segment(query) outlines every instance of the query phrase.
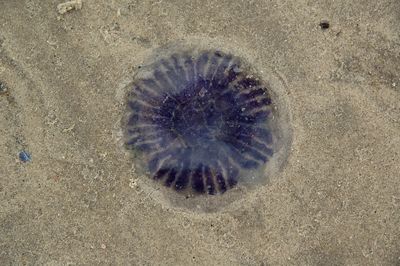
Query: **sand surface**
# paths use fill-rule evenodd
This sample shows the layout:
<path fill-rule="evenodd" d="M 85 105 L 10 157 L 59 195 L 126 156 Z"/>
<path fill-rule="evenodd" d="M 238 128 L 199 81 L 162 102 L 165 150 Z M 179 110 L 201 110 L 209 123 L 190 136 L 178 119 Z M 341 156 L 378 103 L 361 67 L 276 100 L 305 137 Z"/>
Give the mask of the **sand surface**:
<path fill-rule="evenodd" d="M 212 1 L 166 0 L 149 1 L 121 0 L 82 0 L 82 9 L 58 13 L 57 5 L 64 1 L 0 0 L 0 265 L 400 265 L 400 4 L 399 0 L 329 1 L 251 1 L 216 0 Z M 293 136 L 289 158 L 284 168 L 265 185 L 249 193 L 235 206 L 211 213 L 184 210 L 165 203 L 163 198 L 136 173 L 132 162 L 118 143 L 120 118 L 124 109 L 122 88 L 148 56 L 158 47 L 190 38 L 214 39 L 247 55 L 259 66 L 267 66 L 283 85 Z M 24 163 L 17 157 L 23 149 L 31 154 L 31 161 Z M 329 21 L 330 27 L 323 31 L 319 25 L 322 19 Z"/>

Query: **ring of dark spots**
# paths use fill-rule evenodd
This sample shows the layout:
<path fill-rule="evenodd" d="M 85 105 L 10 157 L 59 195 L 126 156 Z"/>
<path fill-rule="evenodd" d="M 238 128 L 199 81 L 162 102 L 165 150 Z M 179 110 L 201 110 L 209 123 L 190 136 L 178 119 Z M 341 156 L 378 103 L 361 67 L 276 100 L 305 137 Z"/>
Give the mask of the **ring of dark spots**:
<path fill-rule="evenodd" d="M 330 25 L 330 23 L 326 20 L 322 20 L 319 25 L 320 26 L 322 30 L 325 30 L 329 29 Z"/>
<path fill-rule="evenodd" d="M 273 143 L 274 137 L 269 122 L 272 118 L 273 106 L 269 90 L 264 83 L 242 67 L 242 62 L 238 57 L 218 51 L 204 51 L 193 54 L 186 52 L 161 59 L 152 65 L 147 74 L 133 81 L 128 94 L 126 123 L 123 125 L 126 141 L 124 145 L 136 155 L 138 163 L 144 165 L 146 171 L 152 178 L 177 191 L 188 191 L 195 194 L 220 194 L 236 186 L 241 180 L 254 178 L 255 173 L 261 173 L 274 153 Z"/>

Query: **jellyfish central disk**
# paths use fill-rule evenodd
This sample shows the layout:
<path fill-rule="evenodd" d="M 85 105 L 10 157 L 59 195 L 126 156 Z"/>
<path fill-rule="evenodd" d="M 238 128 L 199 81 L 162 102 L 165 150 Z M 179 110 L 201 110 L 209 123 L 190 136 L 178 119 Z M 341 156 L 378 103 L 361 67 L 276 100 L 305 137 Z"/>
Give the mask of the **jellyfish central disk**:
<path fill-rule="evenodd" d="M 240 71 L 240 61 L 232 56 L 216 52 L 205 52 L 196 57 L 174 55 L 168 60 L 161 60 L 159 66 L 152 72 L 153 78 L 140 79 L 136 81 L 132 95 L 129 99 L 129 117 L 126 134 L 128 148 L 141 152 L 143 161 L 147 163 L 147 168 L 153 178 L 162 181 L 167 186 L 173 186 L 177 191 L 189 188 L 196 192 L 209 194 L 222 193 L 236 185 L 239 179 L 251 174 L 251 171 L 262 168 L 273 154 L 271 133 L 267 123 L 271 109 L 271 100 L 267 91 L 260 81 Z"/>
<path fill-rule="evenodd" d="M 182 140 L 187 147 L 195 150 L 204 149 L 209 149 L 211 152 L 210 146 L 217 144 L 218 139 L 223 131 L 224 123 L 222 113 L 216 111 L 214 99 L 211 99 L 211 94 L 208 87 L 202 87 L 193 89 L 193 93 L 199 95 L 177 105 L 173 113 L 173 118 L 171 122 L 171 127 Z"/>

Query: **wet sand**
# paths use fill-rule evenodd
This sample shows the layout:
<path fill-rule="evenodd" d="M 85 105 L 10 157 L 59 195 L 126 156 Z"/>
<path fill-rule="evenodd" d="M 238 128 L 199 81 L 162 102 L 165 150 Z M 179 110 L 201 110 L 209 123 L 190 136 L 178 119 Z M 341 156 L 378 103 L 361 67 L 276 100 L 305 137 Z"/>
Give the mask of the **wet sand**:
<path fill-rule="evenodd" d="M 180 1 L 87 0 L 82 2 L 82 8 L 60 14 L 56 6 L 64 1 L 0 0 L 0 159 L 0 264 L 5 265 L 379 265 L 400 265 L 400 3 L 394 0 L 353 2 L 343 1 Z M 289 157 L 283 169 L 272 177 L 268 184 L 248 193 L 237 203 L 216 212 L 206 213 L 177 208 L 135 171 L 135 167 L 120 143 L 120 122 L 124 107 L 124 87 L 156 48 L 191 38 L 211 39 L 244 55 L 258 67 L 268 66 L 264 79 L 268 80 L 270 74 L 281 82 L 288 109 L 293 136 Z M 24 163 L 18 158 L 21 151 L 29 152 L 31 160 Z M 329 21 L 329 28 L 323 30 L 319 24 L 323 20 Z"/>

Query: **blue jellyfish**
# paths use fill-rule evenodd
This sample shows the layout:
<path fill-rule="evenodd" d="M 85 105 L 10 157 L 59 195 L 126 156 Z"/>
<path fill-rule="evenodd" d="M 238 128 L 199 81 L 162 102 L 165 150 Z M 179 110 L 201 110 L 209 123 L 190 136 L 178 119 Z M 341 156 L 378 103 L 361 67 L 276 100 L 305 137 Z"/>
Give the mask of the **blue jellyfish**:
<path fill-rule="evenodd" d="M 234 187 L 244 178 L 248 178 L 252 170 L 260 169 L 266 165 L 273 154 L 273 135 L 268 122 L 272 117 L 273 107 L 271 97 L 267 86 L 253 75 L 243 70 L 242 63 L 238 57 L 218 51 L 203 51 L 195 54 L 188 52 L 176 53 L 153 64 L 149 74 L 135 80 L 131 86 L 127 101 L 127 118 L 124 127 L 127 148 L 139 153 L 140 162 L 144 164 L 147 171 L 152 178 L 177 191 L 189 190 L 198 194 L 221 194 Z"/>

